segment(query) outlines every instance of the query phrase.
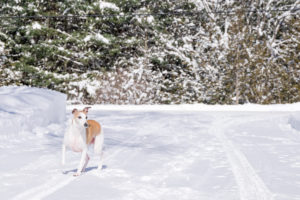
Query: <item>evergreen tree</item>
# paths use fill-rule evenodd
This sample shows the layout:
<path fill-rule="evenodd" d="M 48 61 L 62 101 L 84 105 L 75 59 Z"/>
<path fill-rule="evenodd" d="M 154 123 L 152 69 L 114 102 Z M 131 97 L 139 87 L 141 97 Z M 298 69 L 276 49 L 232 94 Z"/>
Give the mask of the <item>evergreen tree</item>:
<path fill-rule="evenodd" d="M 0 85 L 28 85 L 53 89 L 66 93 L 69 99 L 86 103 L 146 104 L 157 103 L 187 103 L 232 104 L 249 102 L 254 103 L 290 103 L 300 101 L 300 88 L 299 83 L 300 71 L 299 60 L 300 28 L 299 3 L 295 0 L 260 0 L 256 1 L 176 0 L 172 1 L 128 0 L 112 0 L 108 1 L 84 0 L 43 1 L 33 0 L 1 1 L 0 10 L 1 15 L 0 22 Z"/>

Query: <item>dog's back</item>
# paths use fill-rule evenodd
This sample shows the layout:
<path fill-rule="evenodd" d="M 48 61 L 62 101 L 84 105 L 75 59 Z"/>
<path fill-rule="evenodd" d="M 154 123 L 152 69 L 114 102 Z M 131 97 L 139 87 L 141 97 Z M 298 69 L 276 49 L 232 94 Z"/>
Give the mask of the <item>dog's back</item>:
<path fill-rule="evenodd" d="M 87 141 L 86 142 L 88 145 L 94 143 L 94 140 L 97 135 L 101 134 L 101 125 L 97 122 L 94 120 L 87 120 L 88 126 L 88 128 L 86 130 L 86 137 Z"/>

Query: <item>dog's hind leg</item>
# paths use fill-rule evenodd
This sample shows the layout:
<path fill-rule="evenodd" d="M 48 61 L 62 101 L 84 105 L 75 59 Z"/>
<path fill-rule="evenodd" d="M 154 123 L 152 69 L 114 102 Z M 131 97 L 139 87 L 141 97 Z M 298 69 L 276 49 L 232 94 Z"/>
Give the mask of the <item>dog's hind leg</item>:
<path fill-rule="evenodd" d="M 99 136 L 98 134 L 95 138 L 94 149 L 95 154 L 96 154 L 100 156 L 100 161 L 98 165 L 98 170 L 101 170 L 102 169 L 103 161 L 103 148 L 104 138 L 102 128 Z"/>

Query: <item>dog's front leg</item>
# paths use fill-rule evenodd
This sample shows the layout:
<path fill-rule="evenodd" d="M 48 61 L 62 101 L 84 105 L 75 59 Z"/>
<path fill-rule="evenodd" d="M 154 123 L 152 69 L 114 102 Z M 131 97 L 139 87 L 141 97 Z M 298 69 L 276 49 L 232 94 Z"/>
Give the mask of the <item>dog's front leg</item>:
<path fill-rule="evenodd" d="M 86 161 L 87 151 L 87 149 L 85 149 L 82 151 L 81 158 L 81 159 L 77 169 L 77 172 L 73 175 L 75 176 L 79 176 L 81 173 L 83 169 L 84 165 Z"/>

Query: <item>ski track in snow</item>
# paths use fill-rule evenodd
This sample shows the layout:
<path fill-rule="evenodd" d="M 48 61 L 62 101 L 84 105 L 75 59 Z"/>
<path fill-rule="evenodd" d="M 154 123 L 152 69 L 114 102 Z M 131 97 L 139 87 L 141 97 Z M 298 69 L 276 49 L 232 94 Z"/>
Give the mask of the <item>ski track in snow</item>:
<path fill-rule="evenodd" d="M 237 120 L 231 120 L 235 122 L 230 122 L 230 119 L 225 119 L 227 120 L 216 118 L 215 122 L 212 125 L 209 132 L 214 132 L 221 143 L 222 143 L 225 150 L 237 183 L 240 194 L 240 200 L 274 200 L 274 195 L 270 191 L 262 180 L 258 175 L 243 153 L 237 149 L 234 145 L 226 136 L 225 130 L 231 126 L 236 125 L 243 123 L 242 119 L 239 123 Z"/>
<path fill-rule="evenodd" d="M 70 177 L 66 178 L 65 176 L 59 176 L 51 178 L 49 181 L 48 181 L 40 186 L 32 188 L 23 193 L 20 194 L 13 198 L 13 200 L 19 200 L 26 199 L 39 200 L 51 194 L 67 185 L 76 179 L 76 177 Z"/>
<path fill-rule="evenodd" d="M 28 175 L 37 176 L 36 178 L 38 179 L 37 172 L 42 173 L 47 177 L 42 177 L 48 179 L 48 180 L 35 187 L 29 188 L 24 192 L 22 192 L 13 197 L 12 200 L 23 200 L 28 199 L 37 200 L 42 199 L 47 196 L 69 184 L 71 182 L 75 180 L 75 177 L 67 177 L 61 173 L 61 169 L 59 169 L 57 164 L 60 157 L 62 156 L 57 152 L 53 154 L 49 154 L 47 151 L 46 154 L 42 155 L 32 162 L 22 167 L 16 172 L 14 177 L 18 176 L 20 177 Z M 29 135 L 24 135 L 24 137 L 19 141 L 16 139 L 11 142 L 7 146 L 11 148 L 15 145 L 20 145 L 21 141 L 26 141 L 26 139 L 31 139 L 33 144 L 38 144 L 39 139 L 45 143 L 48 139 L 39 136 L 38 138 L 33 139 L 33 137 Z M 35 146 L 30 147 L 36 151 L 42 151 L 39 147 L 46 144 L 40 144 Z M 5 174 L 1 174 L 0 177 L 5 178 Z M 57 127 L 61 130 L 64 129 L 61 127 Z M 58 144 L 56 140 L 54 145 Z M 11 171 L 10 174 L 14 174 Z"/>
<path fill-rule="evenodd" d="M 31 171 L 33 174 L 35 170 L 36 171 L 43 169 L 48 168 L 52 169 L 51 173 L 47 174 L 47 178 L 48 180 L 38 186 L 27 189 L 26 191 L 19 194 L 12 198 L 14 200 L 23 200 L 27 199 L 38 200 L 42 199 L 67 185 L 73 181 L 76 180 L 76 177 L 66 177 L 66 176 L 62 174 L 61 170 L 56 168 L 58 166 L 54 166 L 53 163 L 57 163 L 57 159 L 61 157 L 57 153 L 56 156 L 50 155 L 41 156 L 38 160 L 23 167 L 20 171 L 22 172 L 27 171 Z"/>

